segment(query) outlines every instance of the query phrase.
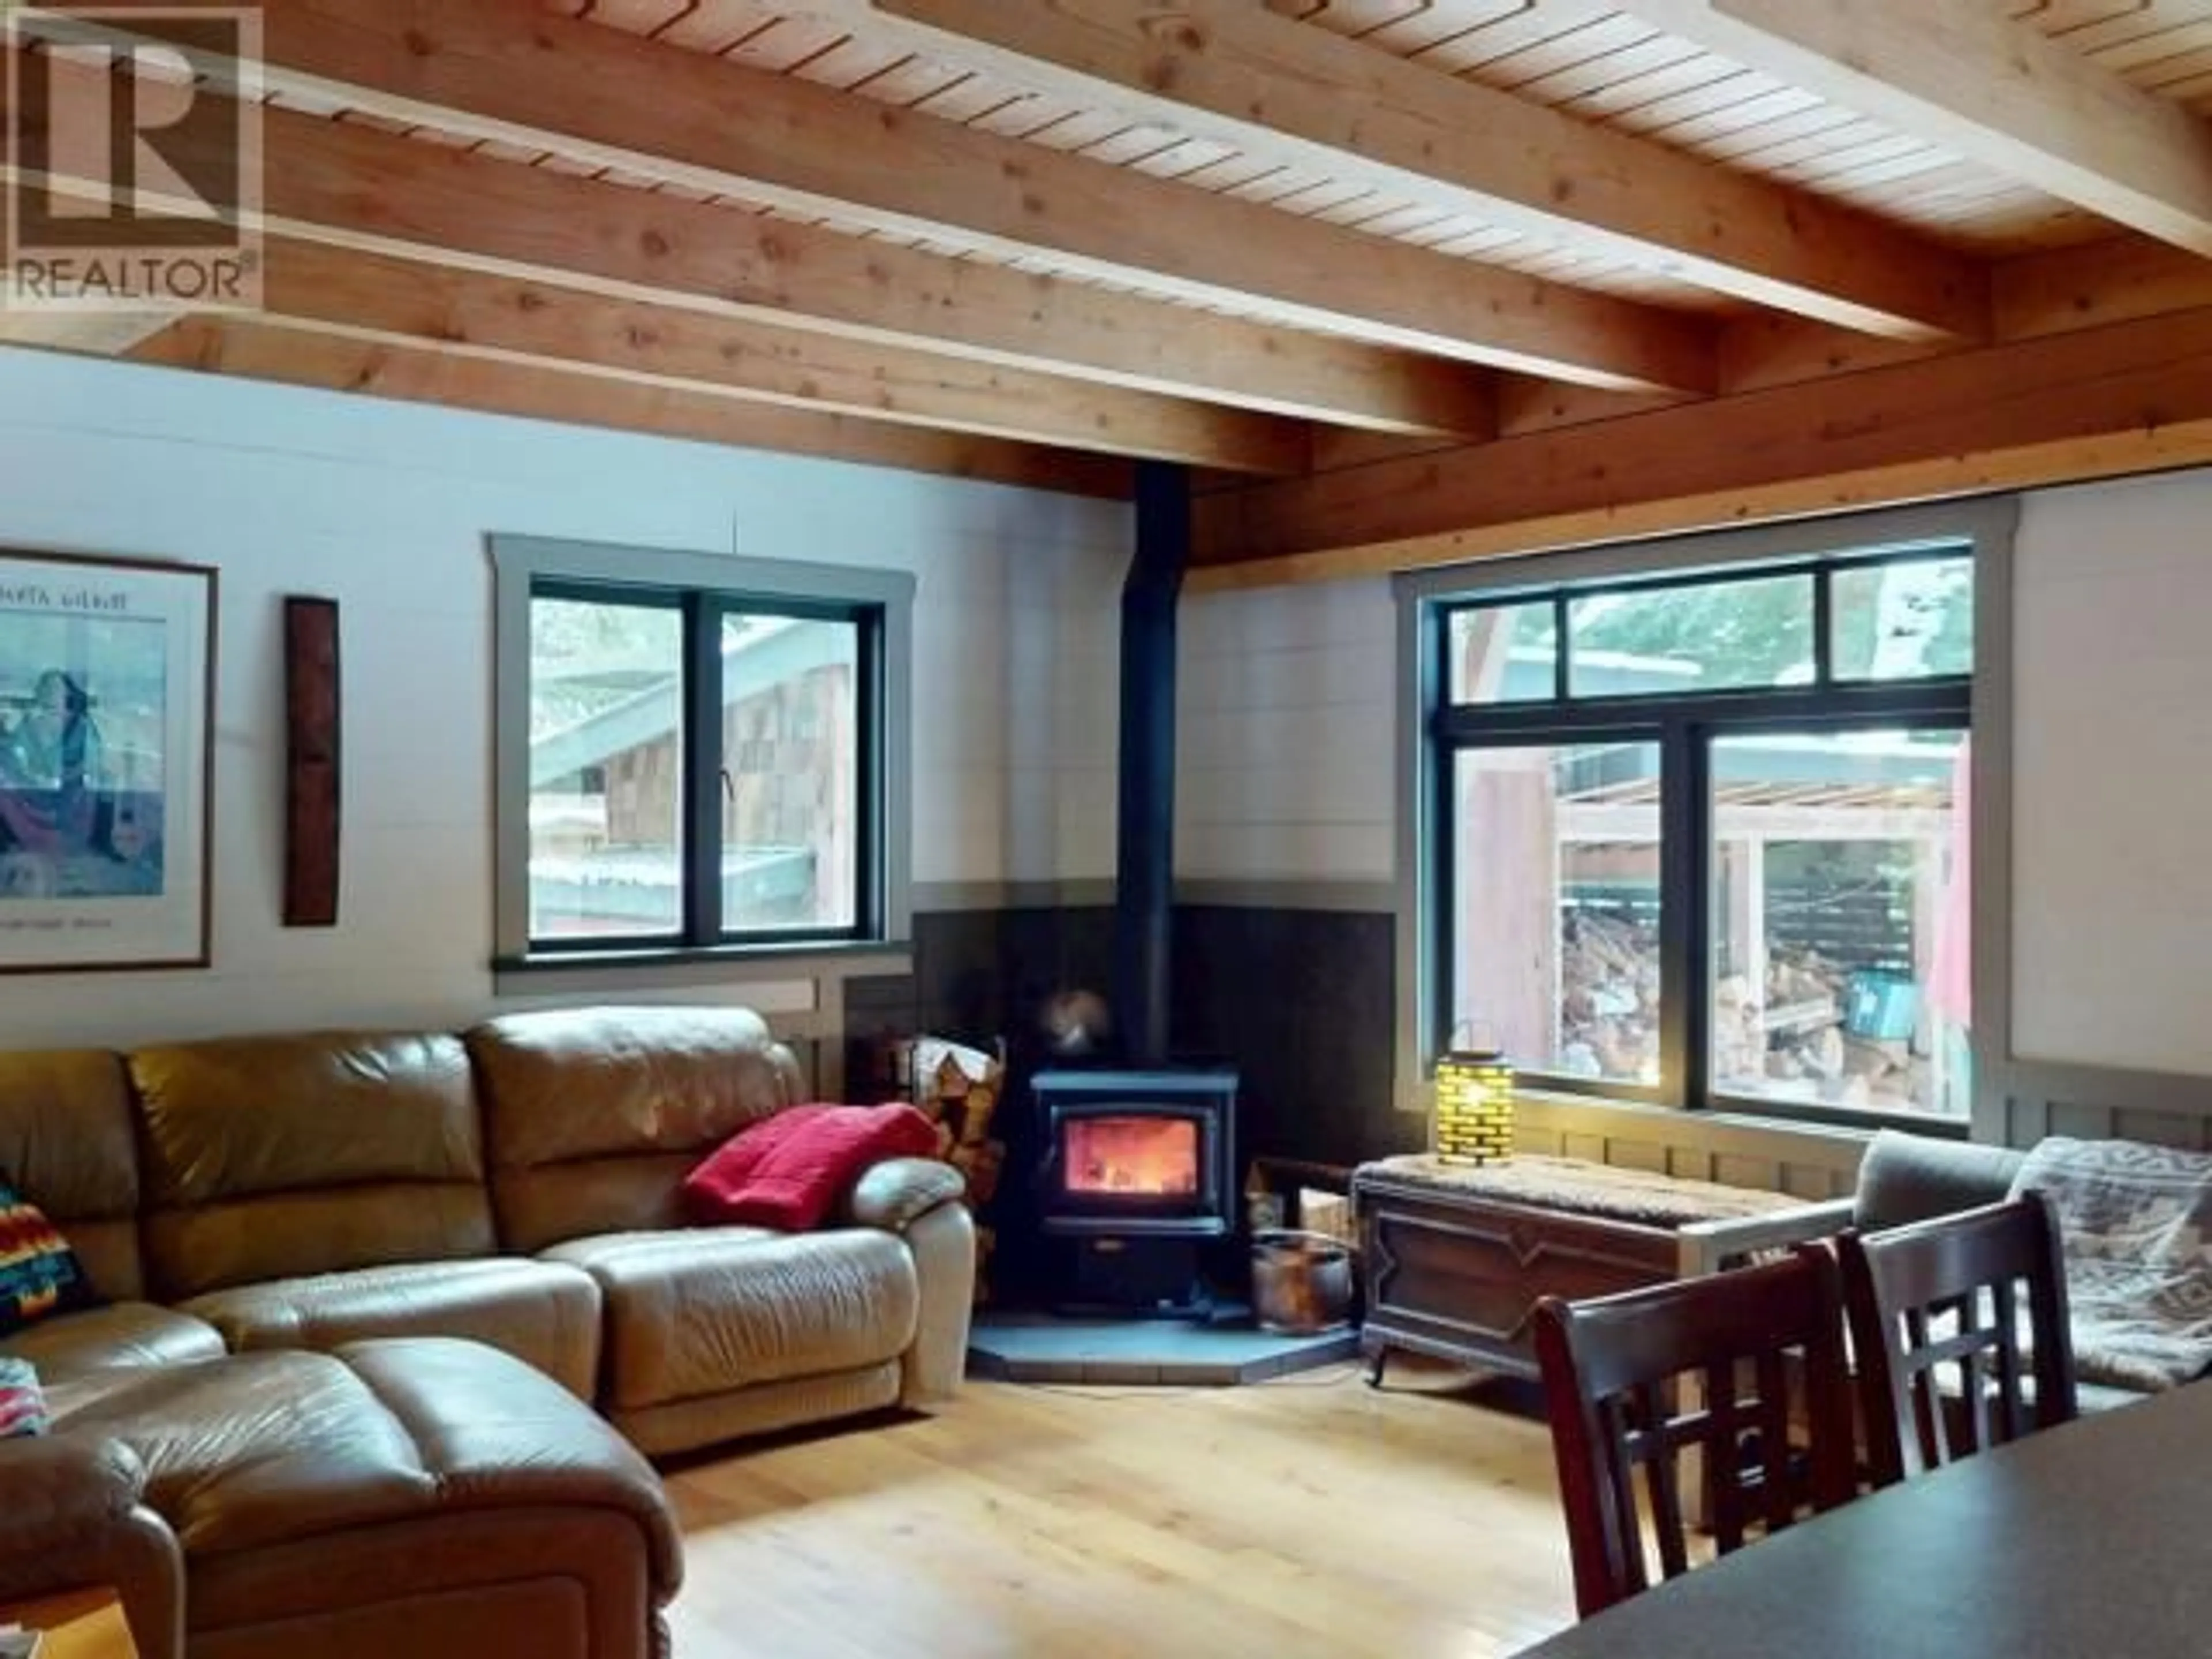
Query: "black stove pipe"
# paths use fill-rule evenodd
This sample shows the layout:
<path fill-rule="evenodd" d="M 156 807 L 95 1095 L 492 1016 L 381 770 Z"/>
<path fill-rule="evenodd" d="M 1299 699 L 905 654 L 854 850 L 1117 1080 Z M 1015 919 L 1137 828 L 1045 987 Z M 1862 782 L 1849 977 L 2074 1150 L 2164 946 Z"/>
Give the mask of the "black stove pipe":
<path fill-rule="evenodd" d="M 1137 466 L 1135 544 L 1122 595 L 1121 637 L 1115 1015 L 1125 1060 L 1136 1066 L 1164 1065 L 1170 1057 L 1173 911 L 1177 605 L 1191 546 L 1189 469 L 1179 464 L 1142 460 Z"/>

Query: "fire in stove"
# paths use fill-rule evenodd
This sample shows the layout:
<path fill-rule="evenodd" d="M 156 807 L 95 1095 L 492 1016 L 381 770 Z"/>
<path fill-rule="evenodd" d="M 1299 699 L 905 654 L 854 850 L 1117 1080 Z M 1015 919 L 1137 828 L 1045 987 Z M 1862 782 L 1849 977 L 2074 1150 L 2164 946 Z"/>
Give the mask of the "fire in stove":
<path fill-rule="evenodd" d="M 1217 1247 L 1233 1235 L 1236 1073 L 1224 1070 L 1163 1068 L 1146 1071 L 1064 1069 L 1038 1073 L 1030 1086 L 1041 1161 L 1035 1180 L 1039 1227 L 1050 1246 L 1055 1305 L 1064 1310 L 1200 1316 L 1212 1305 L 1200 1276 L 1200 1249 Z"/>
<path fill-rule="evenodd" d="M 1066 1182 L 1069 1193 L 1185 1198 L 1198 1192 L 1200 1175 L 1199 1124 L 1192 1118 L 1103 1117 L 1075 1120 L 1064 1124 Z"/>

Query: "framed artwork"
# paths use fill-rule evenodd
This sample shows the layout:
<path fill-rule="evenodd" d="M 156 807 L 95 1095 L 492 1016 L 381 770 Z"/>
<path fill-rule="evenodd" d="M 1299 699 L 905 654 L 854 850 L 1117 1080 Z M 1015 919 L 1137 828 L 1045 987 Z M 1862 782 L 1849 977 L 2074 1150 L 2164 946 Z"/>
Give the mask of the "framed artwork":
<path fill-rule="evenodd" d="M 216 577 L 211 568 L 0 549 L 0 973 L 199 967 L 209 963 L 211 740 Z"/>

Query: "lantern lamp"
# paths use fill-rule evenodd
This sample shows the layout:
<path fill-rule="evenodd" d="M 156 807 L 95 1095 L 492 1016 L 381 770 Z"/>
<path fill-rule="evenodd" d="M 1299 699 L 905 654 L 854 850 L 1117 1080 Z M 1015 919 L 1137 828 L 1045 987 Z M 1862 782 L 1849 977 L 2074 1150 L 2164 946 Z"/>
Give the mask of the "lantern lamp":
<path fill-rule="evenodd" d="M 1439 1056 L 1435 1067 L 1433 1129 L 1435 1155 L 1446 1164 L 1478 1165 L 1508 1159 L 1513 1151 L 1513 1067 L 1496 1051 L 1454 1049 Z"/>

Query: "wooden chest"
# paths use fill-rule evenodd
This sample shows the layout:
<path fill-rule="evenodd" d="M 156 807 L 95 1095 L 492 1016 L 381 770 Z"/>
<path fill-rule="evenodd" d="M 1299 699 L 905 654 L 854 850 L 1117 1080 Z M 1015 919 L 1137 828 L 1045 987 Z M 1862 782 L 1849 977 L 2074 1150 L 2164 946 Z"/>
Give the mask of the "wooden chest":
<path fill-rule="evenodd" d="M 1362 1166 L 1352 1180 L 1360 1233 L 1366 1309 L 1361 1346 L 1376 1382 L 1392 1348 L 1415 1351 L 1523 1376 L 1537 1374 L 1528 1326 L 1536 1302 L 1546 1294 L 1578 1300 L 1672 1279 L 1683 1272 L 1683 1224 L 1795 1207 L 1791 1198 L 1554 1159 L 1515 1160 L 1513 1181 L 1469 1171 L 1462 1185 L 1428 1158 L 1396 1158 Z"/>

